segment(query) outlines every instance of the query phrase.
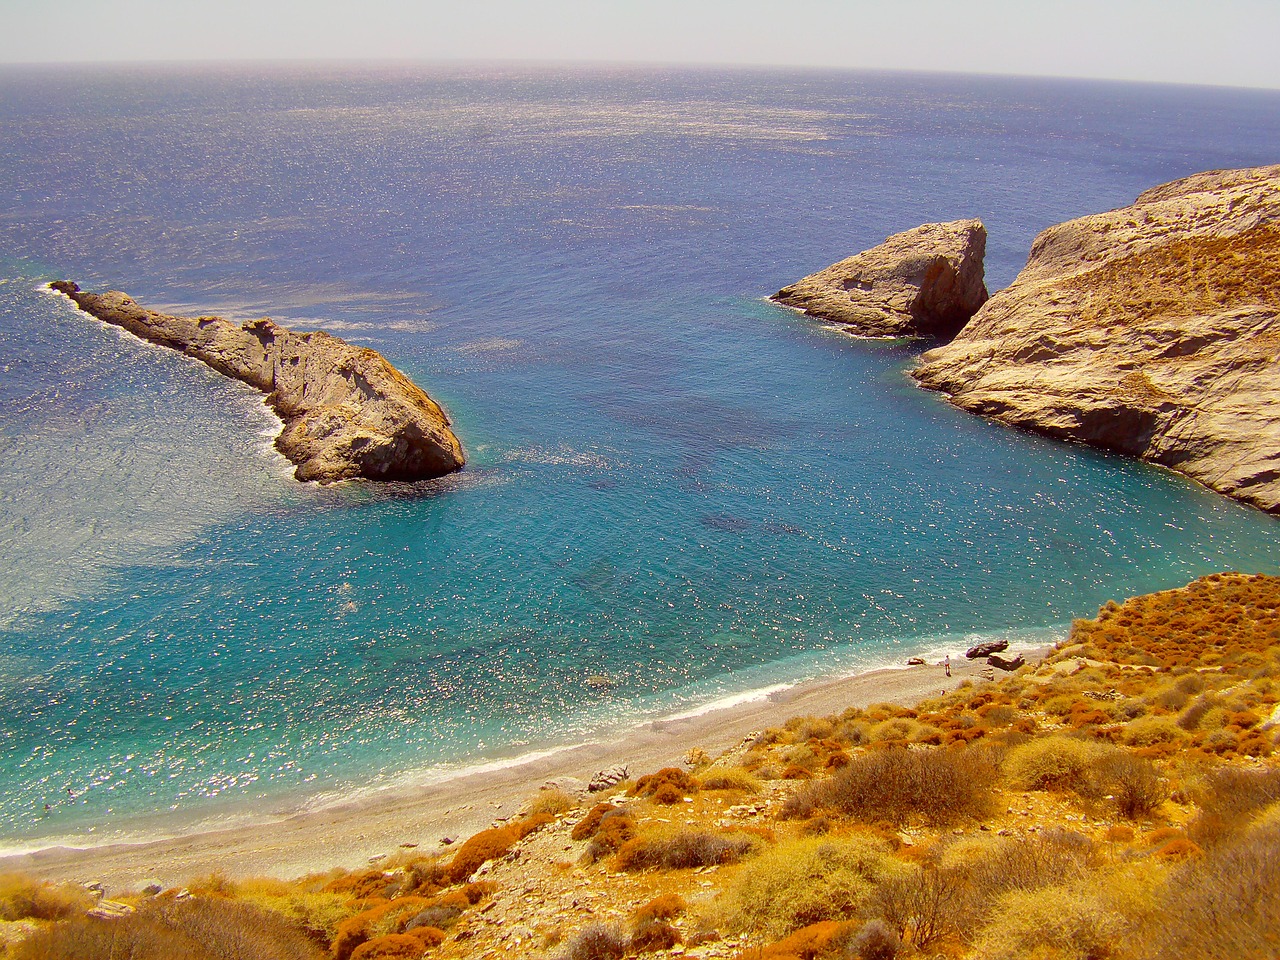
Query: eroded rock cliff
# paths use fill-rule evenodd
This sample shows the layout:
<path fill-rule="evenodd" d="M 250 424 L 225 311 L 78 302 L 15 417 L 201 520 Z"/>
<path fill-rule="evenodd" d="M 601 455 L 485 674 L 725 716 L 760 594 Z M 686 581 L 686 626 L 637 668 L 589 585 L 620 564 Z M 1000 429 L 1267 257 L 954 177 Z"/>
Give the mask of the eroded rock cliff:
<path fill-rule="evenodd" d="M 237 325 L 217 317 L 180 318 L 145 309 L 119 290 L 93 295 L 69 281 L 56 281 L 50 287 L 70 297 L 82 310 L 151 342 L 175 349 L 266 393 L 267 402 L 285 423 L 275 446 L 296 465 L 297 479 L 325 483 L 354 478 L 408 481 L 438 477 L 463 467 L 462 448 L 441 408 L 378 353 L 321 332 L 297 333 L 264 318 Z"/>
<path fill-rule="evenodd" d="M 838 262 L 779 291 L 771 299 L 842 327 L 852 335 L 872 337 L 929 337 L 949 341 L 985 302 L 988 296 L 984 281 L 985 229 L 979 220 L 962 220 L 945 223 L 926 224 L 893 236 L 880 245 Z"/>
<path fill-rule="evenodd" d="M 1012 425 L 1133 455 L 1180 471 L 1213 489 L 1277 513 L 1280 506 L 1280 165 L 1203 173 L 1149 190 L 1128 207 L 1071 221 L 1046 230 L 1035 240 L 1028 263 L 1010 287 L 994 295 L 950 344 L 925 352 L 913 376 L 924 386 L 946 392 L 956 405 Z"/>

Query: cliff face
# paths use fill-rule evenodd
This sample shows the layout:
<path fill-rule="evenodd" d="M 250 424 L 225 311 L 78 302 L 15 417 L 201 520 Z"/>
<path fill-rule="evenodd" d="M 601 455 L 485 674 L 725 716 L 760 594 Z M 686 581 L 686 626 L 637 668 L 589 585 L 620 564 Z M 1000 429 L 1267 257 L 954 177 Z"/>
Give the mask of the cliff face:
<path fill-rule="evenodd" d="M 964 220 L 947 223 L 926 224 L 888 238 L 884 243 L 833 265 L 780 290 L 771 299 L 815 317 L 842 325 L 849 334 L 871 337 L 931 337 L 946 341 L 956 334 L 988 298 L 984 282 L 985 229 L 979 220 Z"/>
<path fill-rule="evenodd" d="M 261 390 L 286 426 L 276 441 L 277 448 L 296 465 L 295 477 L 324 483 L 353 478 L 408 481 L 438 477 L 463 467 L 462 448 L 441 408 L 374 350 L 354 346 L 322 332 L 298 333 L 261 318 L 239 326 L 217 317 L 179 318 L 144 309 L 119 290 L 94 295 L 65 280 L 49 286 L 71 298 L 83 310 L 105 322 L 120 326 L 140 337 L 199 359 L 219 372 Z"/>
<path fill-rule="evenodd" d="M 1280 507 L 1280 165 L 1240 170 L 1206 172 L 1149 190 L 1131 206 L 1054 226 L 1037 237 L 1027 264 L 1010 287 L 994 295 L 950 344 L 925 352 L 913 376 L 925 387 L 946 392 L 954 404 L 1008 424 L 1133 455 L 1184 473 L 1213 489 L 1277 513 Z"/>

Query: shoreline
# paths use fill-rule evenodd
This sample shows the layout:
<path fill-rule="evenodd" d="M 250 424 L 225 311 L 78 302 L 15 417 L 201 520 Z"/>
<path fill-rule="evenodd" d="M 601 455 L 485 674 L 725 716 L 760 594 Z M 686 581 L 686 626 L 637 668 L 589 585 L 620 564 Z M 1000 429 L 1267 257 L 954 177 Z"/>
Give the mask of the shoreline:
<path fill-rule="evenodd" d="M 628 766 L 633 776 L 680 763 L 687 752 L 698 746 L 714 756 L 740 743 L 746 736 L 798 716 L 837 714 L 850 707 L 884 701 L 911 704 L 968 680 L 980 683 L 985 661 L 966 661 L 962 654 L 953 660 L 950 680 L 933 661 L 917 667 L 891 666 L 767 688 L 718 708 L 713 705 L 651 720 L 602 740 L 532 752 L 507 762 L 481 764 L 431 782 L 418 782 L 236 826 L 203 829 L 160 839 L 79 847 L 53 846 L 0 856 L 0 871 L 18 871 L 49 880 L 99 881 L 111 889 L 136 888 L 149 881 L 172 887 L 214 871 L 235 879 L 262 876 L 289 878 L 339 867 L 358 868 L 411 846 L 424 853 L 448 849 L 439 842 L 442 837 L 463 838 L 515 814 L 546 781 L 570 777 L 588 781 L 596 772 L 615 765 Z M 1046 656 L 1053 647 L 1012 644 L 1008 654 L 1023 653 L 1031 663 Z"/>

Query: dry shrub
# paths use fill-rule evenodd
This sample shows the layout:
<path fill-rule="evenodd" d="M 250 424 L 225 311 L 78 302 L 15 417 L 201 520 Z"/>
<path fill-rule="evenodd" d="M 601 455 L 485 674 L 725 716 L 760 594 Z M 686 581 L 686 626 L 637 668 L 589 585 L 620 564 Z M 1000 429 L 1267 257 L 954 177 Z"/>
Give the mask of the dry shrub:
<path fill-rule="evenodd" d="M 1147 663 L 1172 667 L 1212 665 L 1245 667 L 1262 659 L 1257 655 L 1273 646 L 1280 635 L 1280 578 L 1232 573 L 1210 575 L 1179 589 L 1132 598 L 1123 605 L 1107 604 L 1094 620 L 1078 620 L 1073 623 L 1071 642 L 1093 645 L 1099 658 L 1131 663 Z M 1240 280 L 1253 271 L 1235 270 Z"/>
<path fill-rule="evenodd" d="M 378 902 L 340 923 L 332 943 L 332 950 L 335 960 L 347 960 L 362 944 L 389 934 L 402 932 L 411 918 L 438 902 L 417 896 L 406 896 L 394 900 Z"/>
<path fill-rule="evenodd" d="M 1052 735 L 1035 739 L 1014 748 L 1004 757 L 1002 765 L 1005 774 L 1014 786 L 1027 790 L 1049 790 L 1076 789 L 1083 785 L 1089 765 L 1099 754 L 1100 748 L 1091 742 L 1062 735 Z"/>
<path fill-rule="evenodd" d="M 1236 960 L 1272 960 L 1277 954 L 1280 929 L 1280 824 L 1265 822 L 1244 831 L 1202 856 L 1187 861 L 1172 872 L 1164 891 L 1159 915 L 1148 919 L 1135 937 L 1135 956 L 1141 960 L 1171 957 L 1221 957 Z"/>
<path fill-rule="evenodd" d="M 1192 798 L 1200 809 L 1190 828 L 1190 836 L 1203 846 L 1209 846 L 1232 835 L 1245 827 L 1253 816 L 1264 808 L 1280 800 L 1280 768 L 1273 767 L 1256 770 L 1244 770 L 1228 767 L 1209 774 L 1191 789 Z"/>
<path fill-rule="evenodd" d="M 825 740 L 835 736 L 838 728 L 837 718 L 830 716 L 823 717 L 807 716 L 788 719 L 786 723 L 787 728 L 792 729 L 799 740 L 805 741 L 812 740 Z"/>
<path fill-rule="evenodd" d="M 324 892 L 341 894 L 352 900 L 386 897 L 388 891 L 396 882 L 394 877 L 380 869 L 350 873 L 343 873 L 324 887 Z"/>
<path fill-rule="evenodd" d="M 628 951 L 629 939 L 622 930 L 615 926 L 597 923 L 587 927 L 572 937 L 565 946 L 560 960 L 620 960 Z"/>
<path fill-rule="evenodd" d="M 1011 891 L 1032 892 L 1056 884 L 1073 883 L 1087 877 L 1099 862 L 1099 854 L 1087 836 L 1067 831 L 1051 830 L 1026 839 L 1004 838 L 962 838 L 941 850 L 938 866 L 941 873 L 961 878 L 963 895 L 956 901 L 949 921 L 966 937 L 971 937 L 989 921 L 999 899 Z"/>
<path fill-rule="evenodd" d="M 912 718 L 898 717 L 881 722 L 873 727 L 871 733 L 871 739 L 876 742 L 911 741 L 920 729 L 920 723 Z"/>
<path fill-rule="evenodd" d="M 1105 830 L 1104 838 L 1106 841 L 1114 843 L 1131 843 L 1135 838 L 1135 833 L 1132 827 L 1121 825 L 1112 825 Z"/>
<path fill-rule="evenodd" d="M 292 882 L 269 878 L 257 878 L 236 882 L 234 897 L 237 901 L 254 905 L 281 915 L 302 928 L 324 943 L 332 942 L 341 922 L 351 915 L 352 910 L 345 895 L 307 889 L 306 882 Z"/>
<path fill-rule="evenodd" d="M 1152 856 L 1166 860 L 1181 860 L 1199 856 L 1203 851 L 1199 846 L 1189 839 L 1183 837 L 1179 837 L 1169 841 L 1159 848 Z"/>
<path fill-rule="evenodd" d="M 628 840 L 617 853 L 616 865 L 619 870 L 628 872 L 654 868 L 671 869 L 687 869 L 733 863 L 756 846 L 755 839 L 743 833 L 717 834 L 696 830 L 683 830 L 670 836 L 651 838 L 642 837 Z"/>
<path fill-rule="evenodd" d="M 420 960 L 425 950 L 432 946 L 438 946 L 444 936 L 441 932 L 441 940 L 431 943 L 420 937 L 408 934 L 389 934 L 366 942 L 357 947 L 351 954 L 351 960 Z"/>
<path fill-rule="evenodd" d="M 536 830 L 553 820 L 550 814 L 533 814 L 521 820 L 503 827 L 484 830 L 471 837 L 460 846 L 446 870 L 445 876 L 449 883 L 459 883 L 471 876 L 485 862 L 503 856 L 517 843 Z"/>
<path fill-rule="evenodd" d="M 1030 957 L 1051 957 L 1063 960 L 1097 960 L 1110 955 L 1113 945 L 1125 935 L 1130 925 L 1127 919 L 1101 895 L 1087 884 L 1050 886 L 1031 891 L 1015 890 L 1001 897 L 990 922 L 983 930 L 976 946 L 975 954 L 987 960 L 1025 960 Z"/>
<path fill-rule="evenodd" d="M 851 942 L 850 957 L 859 960 L 895 960 L 900 948 L 900 939 L 896 931 L 882 920 L 876 919 L 864 925 Z"/>
<path fill-rule="evenodd" d="M 1144 861 L 1104 870 L 1098 869 L 1074 879 L 1030 890 L 1013 890 L 998 898 L 988 923 L 978 937 L 973 954 L 987 960 L 1024 960 L 1028 957 L 1052 957 L 1063 960 L 1098 960 L 1116 955 L 1117 949 L 1133 942 L 1135 928 L 1162 913 L 1161 894 L 1167 872 L 1161 864 Z"/>
<path fill-rule="evenodd" d="M 558 789 L 543 788 L 531 798 L 527 806 L 526 813 L 531 815 L 546 814 L 554 817 L 561 816 L 577 806 L 576 801 L 567 794 Z"/>
<path fill-rule="evenodd" d="M 1131 746 L 1146 747 L 1162 744 L 1175 744 L 1185 741 L 1189 735 L 1180 727 L 1175 719 L 1167 716 L 1148 715 L 1129 722 L 1121 729 L 1121 738 L 1124 743 Z"/>
<path fill-rule="evenodd" d="M 406 932 L 420 928 L 434 928 L 443 930 L 453 925 L 465 911 L 464 907 L 454 903 L 438 903 L 427 907 L 415 914 L 405 925 Z"/>
<path fill-rule="evenodd" d="M 1215 695 L 1207 694 L 1203 696 L 1198 696 L 1189 707 L 1178 715 L 1178 726 L 1189 732 L 1197 729 L 1212 710 L 1221 707 L 1221 702 Z"/>
<path fill-rule="evenodd" d="M 656 920 L 669 920 L 686 913 L 689 904 L 679 894 L 669 893 L 656 897 L 637 909 L 633 915 L 634 920 L 638 926 Z"/>
<path fill-rule="evenodd" d="M 630 796 L 650 796 L 657 802 L 668 804 L 681 801 L 685 796 L 698 792 L 698 782 L 688 773 L 679 767 L 667 767 L 639 779 L 628 792 Z"/>
<path fill-rule="evenodd" d="M 697 780 L 702 791 L 736 791 L 753 794 L 758 793 L 761 787 L 760 781 L 748 771 L 740 767 L 714 767 L 704 772 Z"/>
<path fill-rule="evenodd" d="M 844 838 L 807 838 L 784 841 L 744 865 L 719 897 L 716 907 L 725 928 L 778 939 L 813 923 L 832 920 L 842 921 L 862 916 L 872 903 L 876 886 L 903 868 L 890 854 L 887 842 L 865 835 Z"/>
<path fill-rule="evenodd" d="M 783 939 L 760 950 L 741 956 L 754 958 L 758 955 L 763 960 L 810 960 L 844 955 L 844 948 L 849 945 L 856 929 L 856 924 L 836 921 L 823 921 L 801 928 Z"/>
<path fill-rule="evenodd" d="M 1123 819 L 1136 820 L 1150 816 L 1162 805 L 1169 795 L 1168 788 L 1151 761 L 1122 750 L 1105 751 L 1088 765 L 1083 783 L 1079 788 L 1081 795 L 1093 800 L 1109 802 Z"/>
<path fill-rule="evenodd" d="M 109 922 L 79 915 L 41 930 L 12 951 L 13 960 L 167 960 L 223 960 L 232 956 L 238 960 L 321 960 L 323 953 L 311 937 L 279 916 L 247 904 L 221 899 L 192 898 L 180 901 L 156 900 L 143 905 L 136 913 Z"/>
<path fill-rule="evenodd" d="M 637 926 L 629 940 L 628 948 L 631 952 L 640 953 L 670 950 L 681 942 L 680 932 L 668 923 L 658 920 L 651 920 Z"/>
<path fill-rule="evenodd" d="M 13 921 L 30 918 L 40 920 L 59 920 L 87 910 L 95 901 L 91 894 L 82 887 L 73 884 L 57 885 L 16 873 L 0 874 L 0 920 Z"/>
<path fill-rule="evenodd" d="M 588 839 L 595 835 L 605 815 L 621 809 L 612 803 L 600 803 L 593 807 L 573 828 L 571 835 L 572 840 L 579 841 Z"/>
<path fill-rule="evenodd" d="M 805 818 L 823 808 L 868 821 L 886 821 L 897 824 L 918 816 L 931 825 L 943 826 L 968 818 L 980 818 L 991 812 L 996 766 L 991 752 L 981 747 L 928 748 L 910 750 L 892 746 L 858 756 L 827 779 L 811 785 L 793 795 L 784 806 L 783 816 Z"/>
<path fill-rule="evenodd" d="M 905 937 L 919 950 L 957 930 L 956 924 L 969 885 L 964 871 L 942 868 L 932 862 L 922 865 L 912 865 L 881 885 L 877 892 L 878 913 L 901 937 Z"/>
<path fill-rule="evenodd" d="M 602 858 L 616 852 L 635 837 L 636 832 L 635 821 L 624 810 L 614 810 L 604 814 L 584 854 L 584 860 L 589 863 L 593 863 Z"/>

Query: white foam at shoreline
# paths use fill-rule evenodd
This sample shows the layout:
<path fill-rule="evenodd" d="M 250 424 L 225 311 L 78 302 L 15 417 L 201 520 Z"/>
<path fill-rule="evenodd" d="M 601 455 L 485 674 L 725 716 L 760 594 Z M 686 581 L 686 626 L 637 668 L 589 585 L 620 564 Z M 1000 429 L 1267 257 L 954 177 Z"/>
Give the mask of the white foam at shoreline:
<path fill-rule="evenodd" d="M 1010 653 L 1026 652 L 1050 645 L 1067 634 L 1063 626 L 960 634 L 947 638 L 932 636 L 925 641 L 935 646 L 905 646 L 893 652 L 894 660 L 862 661 L 856 665 L 813 673 L 804 670 L 801 662 L 793 661 L 798 679 L 787 682 L 776 682 L 721 696 L 676 712 L 656 715 L 644 710 L 597 724 L 588 738 L 493 759 L 426 766 L 390 775 L 380 782 L 344 789 L 316 791 L 304 797 L 282 796 L 275 804 L 260 800 L 249 806 L 156 829 L 154 822 L 164 816 L 138 818 L 135 824 L 107 834 L 75 834 L 44 838 L 17 846 L 0 846 L 0 857 L 29 854 L 60 847 L 87 848 L 148 843 L 241 826 L 261 825 L 293 816 L 356 806 L 374 799 L 530 765 L 579 748 L 598 745 L 622 730 L 659 729 L 664 724 L 697 719 L 750 704 L 767 701 L 778 695 L 801 688 L 836 683 L 879 672 L 912 670 L 904 661 L 909 656 L 923 656 L 931 666 L 950 653 L 954 665 L 962 665 L 965 645 L 996 639 L 1010 640 Z"/>
<path fill-rule="evenodd" d="M 775 694 L 794 688 L 798 683 L 779 683 L 735 694 L 728 695 L 698 706 L 676 713 L 657 718 L 653 723 L 664 723 L 692 719 L 745 704 L 769 699 Z"/>

